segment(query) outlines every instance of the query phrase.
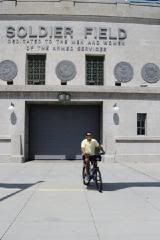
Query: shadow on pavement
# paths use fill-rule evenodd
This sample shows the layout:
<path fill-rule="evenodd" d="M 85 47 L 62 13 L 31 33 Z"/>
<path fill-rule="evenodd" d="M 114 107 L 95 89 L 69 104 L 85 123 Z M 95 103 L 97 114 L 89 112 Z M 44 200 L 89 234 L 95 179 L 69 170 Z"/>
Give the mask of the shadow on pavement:
<path fill-rule="evenodd" d="M 20 184 L 22 183 L 15 184 L 17 183 L 11 184 L 13 183 L 0 183 L 0 189 L 2 188 L 12 190 L 12 189 L 16 189 L 16 191 L 1 198 L 0 197 L 0 201 L 3 201 L 23 191 L 35 185 L 44 182 L 42 181 L 36 181 L 38 182 L 28 184 L 26 183 Z"/>
<path fill-rule="evenodd" d="M 123 189 L 127 188 L 136 187 L 160 187 L 160 182 L 118 182 L 116 183 L 103 183 L 103 191 L 114 191 Z"/>

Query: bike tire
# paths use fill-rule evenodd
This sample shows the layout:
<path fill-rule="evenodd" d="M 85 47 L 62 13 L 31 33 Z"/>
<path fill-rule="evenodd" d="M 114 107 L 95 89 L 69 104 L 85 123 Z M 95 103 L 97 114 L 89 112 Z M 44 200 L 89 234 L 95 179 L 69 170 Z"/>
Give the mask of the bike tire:
<path fill-rule="evenodd" d="M 103 190 L 103 186 L 101 173 L 99 169 L 97 169 L 96 174 L 96 180 L 95 178 L 96 187 L 99 192 L 102 192 Z"/>
<path fill-rule="evenodd" d="M 82 172 L 83 184 L 88 186 L 90 182 L 90 180 L 85 177 L 87 176 L 85 167 L 83 167 Z"/>

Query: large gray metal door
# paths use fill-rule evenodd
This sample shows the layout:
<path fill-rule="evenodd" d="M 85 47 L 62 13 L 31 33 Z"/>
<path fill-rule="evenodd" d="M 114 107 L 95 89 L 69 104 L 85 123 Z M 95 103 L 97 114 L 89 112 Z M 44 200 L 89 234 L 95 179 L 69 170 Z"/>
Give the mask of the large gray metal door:
<path fill-rule="evenodd" d="M 78 159 L 80 156 L 80 144 L 83 138 L 86 131 L 91 131 L 96 139 L 100 140 L 101 111 L 101 106 L 97 105 L 43 105 L 35 104 L 29 106 L 29 159 Z"/>

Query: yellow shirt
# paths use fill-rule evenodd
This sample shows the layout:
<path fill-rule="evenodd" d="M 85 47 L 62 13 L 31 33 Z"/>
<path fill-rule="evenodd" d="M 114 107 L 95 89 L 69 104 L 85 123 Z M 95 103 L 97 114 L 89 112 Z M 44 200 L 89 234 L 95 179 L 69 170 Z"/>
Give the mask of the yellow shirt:
<path fill-rule="evenodd" d="M 81 148 L 83 148 L 86 154 L 95 155 L 95 150 L 98 146 L 99 148 L 99 142 L 98 144 L 97 140 L 93 139 L 90 140 L 92 141 L 88 141 L 87 139 L 84 139 L 81 143 Z"/>

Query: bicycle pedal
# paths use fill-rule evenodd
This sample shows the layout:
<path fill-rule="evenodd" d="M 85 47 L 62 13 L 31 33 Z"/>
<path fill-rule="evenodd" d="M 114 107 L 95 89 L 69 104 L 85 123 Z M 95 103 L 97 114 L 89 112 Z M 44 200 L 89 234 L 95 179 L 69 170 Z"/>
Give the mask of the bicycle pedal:
<path fill-rule="evenodd" d="M 85 176 L 85 181 L 90 181 L 90 176 L 88 175 Z"/>
<path fill-rule="evenodd" d="M 94 180 L 96 180 L 96 174 L 94 174 L 93 177 Z"/>

